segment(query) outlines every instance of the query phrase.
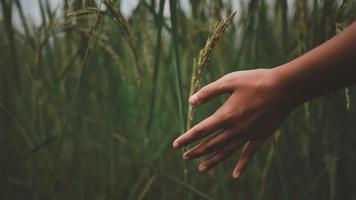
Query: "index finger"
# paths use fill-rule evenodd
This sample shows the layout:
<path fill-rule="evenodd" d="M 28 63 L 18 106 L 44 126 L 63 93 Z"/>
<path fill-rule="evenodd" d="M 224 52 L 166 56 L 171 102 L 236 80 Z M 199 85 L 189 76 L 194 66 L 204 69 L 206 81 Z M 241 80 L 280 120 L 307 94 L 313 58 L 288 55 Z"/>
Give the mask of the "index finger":
<path fill-rule="evenodd" d="M 231 79 L 231 75 L 228 74 L 213 82 L 205 86 L 198 91 L 189 98 L 189 103 L 194 106 L 200 105 L 205 103 L 211 99 L 212 99 L 220 95 L 228 92 L 232 90 L 229 83 Z"/>
<path fill-rule="evenodd" d="M 224 119 L 221 110 L 218 110 L 212 115 L 193 127 L 183 134 L 176 139 L 173 144 L 173 147 L 176 148 L 187 145 L 199 139 L 216 131 L 222 127 L 224 123 Z"/>

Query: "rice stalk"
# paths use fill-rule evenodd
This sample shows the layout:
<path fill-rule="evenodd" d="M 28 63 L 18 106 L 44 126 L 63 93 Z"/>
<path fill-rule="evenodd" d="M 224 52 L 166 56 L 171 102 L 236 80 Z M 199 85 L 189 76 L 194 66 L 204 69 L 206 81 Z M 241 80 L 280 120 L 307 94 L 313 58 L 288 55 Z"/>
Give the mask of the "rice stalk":
<path fill-rule="evenodd" d="M 158 16 L 155 19 L 155 24 L 157 28 L 156 40 L 156 44 L 154 61 L 154 65 L 152 81 L 153 81 L 152 90 L 149 107 L 148 116 L 146 124 L 146 129 L 144 133 L 144 148 L 146 149 L 145 153 L 148 152 L 148 146 L 149 140 L 148 136 L 150 132 L 154 113 L 155 109 L 156 96 L 157 92 L 158 80 L 158 75 L 160 62 L 162 33 L 163 21 L 163 16 L 165 0 L 160 0 L 158 14 L 155 14 L 153 7 L 153 14 Z M 144 178 L 148 175 L 149 171 L 148 167 L 145 166 L 140 174 L 138 179 L 133 186 L 131 191 L 129 195 L 128 194 L 128 199 L 133 199 L 139 187 L 144 180 Z M 146 185 L 138 198 L 140 199 L 143 198 L 150 186 L 151 185 Z M 145 157 L 149 158 L 148 163 L 154 163 L 155 158 L 151 158 L 149 155 L 145 155 Z"/>
<path fill-rule="evenodd" d="M 154 176 L 150 177 L 146 183 L 144 188 L 137 199 L 141 200 L 141 199 L 145 198 L 144 197 L 147 193 L 151 187 L 153 183 L 156 179 L 157 175 L 152 175 Z"/>
<path fill-rule="evenodd" d="M 317 188 L 322 181 L 323 176 L 326 175 L 329 170 L 329 168 L 333 167 L 340 158 L 334 157 L 332 158 L 331 158 L 321 171 L 314 177 L 313 182 L 306 192 L 303 194 L 303 198 L 301 199 L 310 199 L 310 195 L 314 192 L 315 192 Z"/>
<path fill-rule="evenodd" d="M 193 49 L 200 50 L 195 41 L 206 43 L 205 35 L 210 20 L 230 9 L 229 2 L 220 0 L 216 2 L 190 1 L 191 4 L 199 4 L 197 14 L 186 10 L 175 0 L 175 24 L 170 23 L 168 15 L 162 23 L 161 50 L 157 52 L 158 0 L 140 1 L 140 5 L 150 9 L 150 15 L 142 14 L 141 8 L 136 7 L 125 21 L 136 38 L 135 47 L 138 51 L 142 67 L 150 62 L 149 77 L 142 77 L 148 87 L 141 88 L 143 105 L 132 100 L 138 92 L 115 73 L 121 73 L 114 69 L 126 59 L 133 65 L 131 69 L 121 68 L 128 78 L 136 81 L 135 61 L 125 33 L 120 25 L 115 27 L 108 21 L 102 21 L 95 32 L 90 31 L 96 19 L 93 0 L 64 0 L 63 15 L 55 16 L 53 10 L 49 10 L 50 0 L 42 0 L 42 10 L 46 22 L 39 25 L 33 24 L 27 15 L 28 11 L 25 6 L 21 15 L 21 0 L 0 0 L 2 13 L 0 17 L 0 46 L 3 50 L 0 56 L 0 113 L 1 151 L 0 176 L 6 189 L 0 199 L 85 199 L 89 191 L 92 198 L 124 199 L 184 199 L 187 192 L 190 199 L 216 198 L 221 199 L 284 199 L 286 193 L 292 198 L 321 199 L 340 199 L 356 197 L 351 185 L 355 177 L 352 172 L 352 162 L 332 162 L 335 156 L 342 155 L 345 160 L 352 160 L 354 124 L 350 124 L 356 112 L 344 109 L 350 109 L 351 90 L 334 94 L 331 101 L 317 100 L 310 104 L 311 117 L 307 121 L 303 108 L 294 111 L 281 129 L 284 135 L 278 140 L 278 130 L 274 135 L 274 146 L 265 148 L 258 160 L 250 163 L 248 177 L 243 178 L 241 183 L 233 183 L 226 170 L 230 169 L 229 160 L 206 177 L 197 174 L 187 162 L 189 184 L 183 177 L 180 157 L 171 157 L 170 140 L 176 133 L 173 124 L 185 131 L 187 119 L 183 120 L 178 111 L 186 118 L 188 109 L 180 97 L 189 96 L 193 56 L 195 66 L 198 62 L 198 55 L 192 56 Z M 303 47 L 306 51 L 324 41 L 320 35 L 329 37 L 354 18 L 352 12 L 356 4 L 349 0 L 342 0 L 323 11 L 330 1 L 312 0 L 306 3 L 313 9 L 305 13 L 308 37 L 301 41 L 303 22 L 295 16 L 297 3 L 291 4 L 286 0 L 266 1 L 240 1 L 248 6 L 241 6 L 241 16 L 238 29 L 230 29 L 234 34 L 224 34 L 232 45 L 214 47 L 214 66 L 233 66 L 223 71 L 249 69 L 255 62 L 262 66 L 270 66 L 299 55 L 298 47 Z M 79 90 L 75 89 L 88 43 L 90 49 Z M 220 68 L 206 66 L 202 71 L 202 86 L 205 75 L 218 75 Z M 156 55 L 160 56 L 156 85 L 153 81 Z M 143 144 L 146 125 L 150 126 L 149 143 L 146 148 Z M 112 17 L 108 9 L 102 9 L 99 16 Z M 118 29 L 124 38 L 107 36 Z M 147 125 L 148 109 L 153 109 L 152 121 Z M 47 198 L 48 188 L 54 180 L 55 185 L 49 198 Z M 276 2 L 277 15 L 267 15 Z M 343 133 L 344 142 L 332 133 Z M 17 60 L 13 60 L 11 48 L 15 49 Z M 58 158 L 57 147 L 58 143 L 63 143 Z M 146 48 L 145 41 L 150 43 L 141 55 L 141 47 Z M 285 173 L 296 168 L 301 169 L 295 173 Z M 222 8 L 214 7 L 214 3 L 221 3 Z M 118 3 L 122 5 L 128 2 L 112 0 Z M 9 31 L 15 40 L 11 44 Z M 325 154 L 324 160 L 319 159 L 321 154 Z M 279 51 L 269 51 L 277 46 Z M 154 107 L 149 107 L 151 102 L 155 102 Z M 301 5 L 297 10 L 301 16 Z M 155 37 L 144 38 L 144 34 Z M 84 6 L 90 6 L 86 13 Z M 115 45 L 123 51 L 116 51 Z M 287 158 L 281 152 L 288 152 Z M 217 9 L 212 13 L 208 8 Z M 153 87 L 158 92 L 153 95 Z M 121 48 L 122 38 L 125 45 Z M 325 20 L 320 20 L 324 13 Z M 152 94 L 156 100 L 151 101 Z M 214 105 L 206 105 L 212 109 Z"/>
<path fill-rule="evenodd" d="M 193 71 L 191 80 L 190 91 L 189 96 L 193 95 L 198 89 L 200 87 L 200 83 L 203 69 L 206 65 L 210 57 L 210 55 L 213 49 L 228 27 L 232 22 L 234 17 L 236 14 L 236 12 L 232 12 L 226 20 L 221 20 L 215 27 L 212 32 L 212 35 L 208 38 L 204 47 L 200 50 L 198 60 L 194 59 Z M 193 118 L 193 109 L 192 105 L 189 104 L 188 109 L 187 119 L 186 130 L 190 129 L 192 124 Z M 188 171 L 185 167 L 184 172 L 185 177 L 189 176 L 188 175 Z M 186 151 L 186 148 L 181 151 Z"/>
<path fill-rule="evenodd" d="M 81 33 L 89 39 L 91 37 L 96 37 L 97 39 L 97 45 L 109 56 L 110 56 L 113 62 L 114 63 L 115 63 L 117 67 L 122 79 L 125 81 L 128 79 L 127 73 L 126 72 L 122 66 L 120 64 L 120 58 L 119 56 L 111 46 L 111 45 L 106 42 L 107 38 L 103 36 L 106 36 L 101 34 L 99 35 L 92 33 L 89 32 L 84 29 L 80 28 L 78 28 L 77 31 Z"/>
<path fill-rule="evenodd" d="M 349 87 L 345 89 L 345 96 L 346 106 L 346 110 L 350 112 L 351 110 L 351 88 L 353 87 Z"/>
<path fill-rule="evenodd" d="M 78 94 L 82 78 L 82 76 L 83 70 L 87 62 L 90 50 L 91 50 L 92 46 L 90 43 L 92 39 L 96 39 L 91 37 L 90 37 L 88 41 L 88 45 L 85 51 L 84 56 L 80 64 L 80 70 L 79 77 L 76 83 L 75 89 L 74 90 L 74 94 L 68 107 L 68 111 L 71 111 L 73 107 Z M 64 139 L 64 133 L 59 134 L 59 143 L 56 150 L 54 160 L 54 167 L 51 174 L 49 187 L 49 191 L 48 195 L 52 195 L 53 193 L 55 182 L 57 167 L 59 159 L 60 154 L 63 147 Z M 100 22 L 100 13 L 98 12 L 97 14 L 97 18 L 91 30 L 91 36 L 96 30 L 96 29 Z M 64 118 L 64 122 L 63 126 L 62 131 L 64 131 L 64 129 L 68 124 L 69 120 L 68 113 Z M 100 11 L 101 5 L 102 7 L 103 0 L 101 0 L 98 11 L 99 9 Z"/>
<path fill-rule="evenodd" d="M 270 169 L 272 164 L 273 158 L 275 151 L 274 153 L 275 148 L 273 148 L 273 143 L 270 147 L 269 151 L 267 155 L 266 163 L 263 169 L 261 177 L 261 184 L 258 195 L 260 197 L 257 199 L 263 199 L 263 196 L 264 198 L 267 183 L 267 179 L 268 173 Z"/>
<path fill-rule="evenodd" d="M 140 60 L 137 49 L 135 45 L 135 38 L 129 27 L 129 26 L 126 20 L 121 12 L 119 8 L 115 7 L 112 0 L 104 0 L 104 3 L 113 17 L 114 21 L 115 22 L 120 26 L 124 34 L 125 35 L 131 49 L 134 58 L 136 70 L 136 76 L 138 84 L 141 85 L 142 72 L 141 67 Z"/>
<path fill-rule="evenodd" d="M 38 36 L 39 37 L 34 39 L 38 42 L 34 43 L 34 50 L 35 54 L 34 63 L 36 68 L 39 69 L 43 63 L 43 50 L 48 43 L 49 40 L 51 35 L 51 31 L 55 26 L 57 24 L 56 19 L 54 19 L 53 17 L 48 19 L 48 26 L 46 23 L 42 23 L 41 28 L 43 28 L 43 34 L 39 34 Z M 46 19 L 45 14 L 42 14 L 44 19 L 42 20 Z"/>
<path fill-rule="evenodd" d="M 86 8 L 82 8 L 74 11 L 68 12 L 64 15 L 68 18 L 69 17 L 76 17 L 84 15 L 88 15 L 95 14 L 95 16 L 98 12 L 102 14 L 104 13 L 97 8 L 95 7 L 84 7 Z"/>
<path fill-rule="evenodd" d="M 224 20 L 221 20 L 215 27 L 212 32 L 212 35 L 208 38 L 204 47 L 200 50 L 198 60 L 194 59 L 193 71 L 191 81 L 190 91 L 189 96 L 191 96 L 196 92 L 197 92 L 200 86 L 201 77 L 202 75 L 202 71 L 206 65 L 210 57 L 210 55 L 213 49 L 228 27 L 232 22 L 235 15 L 236 15 L 236 11 L 233 11 L 224 22 Z M 189 104 L 188 111 L 187 123 L 186 128 L 187 130 L 191 128 L 194 115 L 193 110 L 193 106 Z"/>
<path fill-rule="evenodd" d="M 351 88 L 353 87 L 348 87 L 344 89 L 345 93 L 345 96 L 346 110 L 350 112 L 351 110 Z M 345 27 L 338 23 L 335 24 L 336 28 L 336 33 L 338 34 L 342 32 L 345 28 Z M 341 9 L 344 6 L 341 6 L 340 11 Z"/>

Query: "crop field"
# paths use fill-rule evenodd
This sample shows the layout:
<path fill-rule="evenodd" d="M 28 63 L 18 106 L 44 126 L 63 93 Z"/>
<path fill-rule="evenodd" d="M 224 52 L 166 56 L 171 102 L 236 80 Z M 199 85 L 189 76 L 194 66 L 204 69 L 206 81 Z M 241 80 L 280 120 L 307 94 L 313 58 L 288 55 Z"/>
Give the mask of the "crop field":
<path fill-rule="evenodd" d="M 182 150 L 172 149 L 172 141 L 187 129 L 213 113 L 225 100 L 226 96 L 220 97 L 193 111 L 188 105 L 188 98 L 193 91 L 231 71 L 276 67 L 301 55 L 342 31 L 356 19 L 356 0 L 187 0 L 137 0 L 132 10 L 128 13 L 124 6 L 131 0 L 61 0 L 57 7 L 49 0 L 0 0 L 0 199 L 8 200 L 37 199 L 71 200 L 132 199 L 241 199 L 246 200 L 265 199 L 270 200 L 287 199 L 291 200 L 310 199 L 356 199 L 356 88 L 346 88 L 304 104 L 293 111 L 252 160 L 243 176 L 237 181 L 231 178 L 231 173 L 239 157 L 239 151 L 204 175 L 197 170 L 200 160 L 182 161 Z M 36 2 L 40 22 L 35 24 L 29 14 L 28 1 Z M 209 37 L 213 38 L 206 46 Z"/>

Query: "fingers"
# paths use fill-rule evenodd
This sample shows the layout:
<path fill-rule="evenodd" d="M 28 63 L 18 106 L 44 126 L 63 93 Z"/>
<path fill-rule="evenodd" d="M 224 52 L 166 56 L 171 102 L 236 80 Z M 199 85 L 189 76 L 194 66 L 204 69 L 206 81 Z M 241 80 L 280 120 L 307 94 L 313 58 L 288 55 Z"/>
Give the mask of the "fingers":
<path fill-rule="evenodd" d="M 221 78 L 205 86 L 198 91 L 189 98 L 189 102 L 190 104 L 195 106 L 200 105 L 208 101 L 213 98 L 218 96 L 222 94 L 230 91 L 231 89 L 228 85 L 228 77 L 230 77 L 226 75 Z"/>
<path fill-rule="evenodd" d="M 187 160 L 197 158 L 203 155 L 216 151 L 216 149 L 229 142 L 230 142 L 229 138 L 231 138 L 235 135 L 235 131 L 232 129 L 225 129 L 201 143 L 197 145 L 183 154 L 183 159 Z"/>
<path fill-rule="evenodd" d="M 183 134 L 174 141 L 173 147 L 176 148 L 186 145 L 199 139 L 213 132 L 218 130 L 224 124 L 226 117 L 223 112 L 221 108 L 211 116 L 207 118 Z M 207 101 L 212 98 L 221 94 L 227 92 L 232 89 L 228 85 L 231 76 L 225 75 L 225 76 L 214 82 L 204 87 L 196 93 L 192 95 L 189 101 L 191 105 L 199 105 Z"/>
<path fill-rule="evenodd" d="M 218 110 L 218 111 L 198 124 L 176 139 L 173 144 L 173 147 L 176 148 L 186 145 L 195 141 L 201 138 L 218 130 L 223 125 L 224 119 L 223 121 L 224 118 L 221 113 L 223 113 L 222 112 Z"/>
<path fill-rule="evenodd" d="M 249 140 L 244 147 L 240 156 L 240 159 L 237 164 L 232 174 L 233 178 L 238 179 L 239 179 L 242 173 L 243 173 L 247 166 L 249 162 L 260 147 L 261 147 L 265 140 Z"/>
<path fill-rule="evenodd" d="M 205 172 L 217 165 L 217 164 L 225 159 L 229 156 L 235 151 L 239 148 L 241 147 L 241 145 L 245 142 L 242 140 L 234 140 L 234 141 L 230 143 L 226 146 L 222 148 L 219 150 L 209 158 L 203 162 L 199 165 L 199 171 L 201 172 Z"/>

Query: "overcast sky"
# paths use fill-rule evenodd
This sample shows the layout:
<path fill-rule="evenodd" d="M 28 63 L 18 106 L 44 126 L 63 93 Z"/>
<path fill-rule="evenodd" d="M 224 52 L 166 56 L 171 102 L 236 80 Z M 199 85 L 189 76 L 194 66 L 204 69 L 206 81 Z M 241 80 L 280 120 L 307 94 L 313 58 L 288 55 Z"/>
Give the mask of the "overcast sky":
<path fill-rule="evenodd" d="M 33 24 L 38 25 L 41 23 L 41 18 L 40 14 L 39 1 L 41 1 L 45 2 L 45 0 L 20 0 L 20 3 L 21 2 L 26 16 Z M 122 0 L 121 3 L 121 9 L 122 13 L 126 16 L 130 15 L 132 11 L 137 5 L 139 1 L 140 0 Z M 63 0 L 49 0 L 51 7 L 51 9 L 62 8 L 63 4 Z M 189 13 L 191 10 L 189 0 L 180 0 L 180 4 L 183 9 Z M 13 20 L 16 26 L 19 26 L 21 22 L 16 8 L 14 11 L 14 16 Z M 169 1 L 166 1 L 165 6 L 164 12 L 165 16 L 169 16 Z M 239 1 L 235 0 L 232 1 L 232 2 L 234 9 L 234 10 L 238 10 L 239 6 Z M 101 1 L 99 0 L 95 0 L 99 2 Z M 0 9 L 0 14 L 2 15 L 1 11 Z"/>
<path fill-rule="evenodd" d="M 40 14 L 39 1 L 41 1 L 45 2 L 45 0 L 19 0 L 22 4 L 26 17 L 30 19 L 30 20 L 33 24 L 38 25 L 41 23 L 41 18 Z M 126 16 L 130 14 L 133 8 L 137 5 L 138 1 L 139 0 L 123 0 L 122 2 L 122 6 L 121 8 L 124 15 Z M 64 0 L 49 0 L 50 5 L 51 9 L 62 8 Z M 20 22 L 20 21 L 17 10 L 14 10 L 14 23 L 19 26 Z"/>
<path fill-rule="evenodd" d="M 22 4 L 26 17 L 34 24 L 37 25 L 41 24 L 41 19 L 39 5 L 39 1 L 43 1 L 44 3 L 48 0 L 20 0 Z M 130 15 L 132 11 L 138 4 L 139 0 L 121 0 L 121 11 L 126 17 Z M 61 8 L 58 10 L 62 12 L 63 0 L 49 0 L 52 9 Z M 191 10 L 189 0 L 180 0 L 180 4 L 183 9 L 189 14 Z M 13 21 L 16 27 L 21 27 L 20 23 L 21 24 L 17 9 L 14 9 L 14 15 Z M 237 15 L 239 15 L 240 1 L 236 0 L 231 0 L 233 9 L 237 11 Z M 165 6 L 164 12 L 165 16 L 169 16 L 169 1 L 167 0 Z M 288 0 L 288 5 L 294 5 L 295 0 Z M 266 0 L 270 4 L 275 2 L 275 0 Z M 0 14 L 2 17 L 2 12 L 0 8 Z M 58 11 L 57 14 L 61 14 Z M 95 1 L 100 2 L 100 0 Z M 225 1 L 230 1 L 228 0 L 224 0 Z M 291 12 L 291 9 L 288 10 Z M 244 1 L 247 2 L 249 1 Z"/>

